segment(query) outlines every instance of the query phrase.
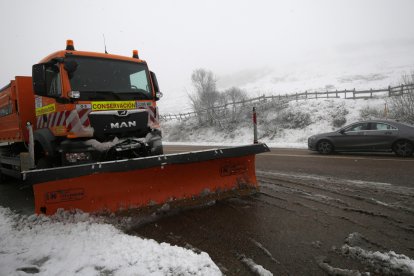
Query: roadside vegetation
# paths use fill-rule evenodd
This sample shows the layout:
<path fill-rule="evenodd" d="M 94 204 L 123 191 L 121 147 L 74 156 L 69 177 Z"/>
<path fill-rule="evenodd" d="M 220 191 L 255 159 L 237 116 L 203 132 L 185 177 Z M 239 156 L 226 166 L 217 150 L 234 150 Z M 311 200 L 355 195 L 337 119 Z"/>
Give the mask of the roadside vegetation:
<path fill-rule="evenodd" d="M 389 98 L 357 99 L 345 99 L 341 98 L 300 100 L 287 102 L 276 98 L 274 100 L 257 103 L 259 139 L 264 142 L 281 146 L 306 147 L 307 137 L 317 133 L 332 131 L 359 120 L 376 119 L 395 119 L 414 124 L 414 91 L 410 90 L 409 93 Z M 163 122 L 165 141 L 174 142 L 219 143 L 226 144 L 241 143 L 251 143 L 252 137 L 252 105 L 244 104 L 235 104 L 247 98 L 247 93 L 236 87 L 223 91 L 218 91 L 216 85 L 216 79 L 211 71 L 203 69 L 197 69 L 192 73 L 193 93 L 189 95 L 193 109 L 198 115 L 178 121 Z M 414 83 L 414 73 L 402 77 L 405 84 Z"/>

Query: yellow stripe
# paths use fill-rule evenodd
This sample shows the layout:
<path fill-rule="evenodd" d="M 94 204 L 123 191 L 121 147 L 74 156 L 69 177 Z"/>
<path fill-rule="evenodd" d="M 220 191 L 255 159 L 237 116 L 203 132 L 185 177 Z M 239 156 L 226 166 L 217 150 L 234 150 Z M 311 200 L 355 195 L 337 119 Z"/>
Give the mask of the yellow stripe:
<path fill-rule="evenodd" d="M 36 116 L 40 116 L 40 115 L 52 113 L 56 111 L 56 107 L 55 104 L 51 104 L 38 108 L 36 108 Z"/>
<path fill-rule="evenodd" d="M 92 108 L 92 110 L 96 111 L 97 110 L 118 110 L 135 109 L 136 107 L 136 102 L 134 101 L 100 101 L 98 102 L 91 102 Z"/>

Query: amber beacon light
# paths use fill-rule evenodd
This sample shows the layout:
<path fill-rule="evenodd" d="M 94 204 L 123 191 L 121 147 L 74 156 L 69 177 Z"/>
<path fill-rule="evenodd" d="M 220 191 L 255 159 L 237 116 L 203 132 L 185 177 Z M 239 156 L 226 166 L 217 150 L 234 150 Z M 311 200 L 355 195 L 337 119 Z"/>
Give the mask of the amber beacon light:
<path fill-rule="evenodd" d="M 137 58 L 138 59 L 139 58 L 138 54 L 138 50 L 133 50 L 133 58 Z"/>
<path fill-rule="evenodd" d="M 74 45 L 74 44 L 73 40 L 67 40 L 66 43 L 66 50 L 75 50 Z"/>

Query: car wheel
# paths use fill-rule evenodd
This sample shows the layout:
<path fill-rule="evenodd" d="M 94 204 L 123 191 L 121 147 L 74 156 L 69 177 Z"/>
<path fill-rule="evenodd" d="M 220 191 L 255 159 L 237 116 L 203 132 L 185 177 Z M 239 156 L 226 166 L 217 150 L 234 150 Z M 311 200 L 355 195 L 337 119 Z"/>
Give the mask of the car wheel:
<path fill-rule="evenodd" d="M 413 145 L 410 141 L 404 140 L 399 140 L 401 141 L 397 141 L 393 146 L 393 150 L 397 156 L 404 157 L 408 157 L 412 155 L 414 150 L 414 146 Z"/>
<path fill-rule="evenodd" d="M 324 154 L 329 154 L 333 152 L 334 148 L 333 144 L 330 142 L 326 140 L 322 140 L 324 141 L 320 141 L 317 145 L 317 149 L 319 153 Z"/>

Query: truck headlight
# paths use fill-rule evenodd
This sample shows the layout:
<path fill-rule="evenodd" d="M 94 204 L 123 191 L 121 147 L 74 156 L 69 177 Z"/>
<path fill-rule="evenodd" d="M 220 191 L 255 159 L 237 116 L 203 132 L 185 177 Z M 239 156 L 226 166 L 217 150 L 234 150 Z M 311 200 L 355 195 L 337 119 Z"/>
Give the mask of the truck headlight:
<path fill-rule="evenodd" d="M 76 163 L 78 162 L 91 160 L 91 154 L 87 152 L 86 153 L 82 152 L 80 153 L 67 153 L 66 152 L 65 157 L 67 161 L 67 162 L 72 163 Z"/>

